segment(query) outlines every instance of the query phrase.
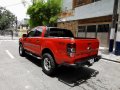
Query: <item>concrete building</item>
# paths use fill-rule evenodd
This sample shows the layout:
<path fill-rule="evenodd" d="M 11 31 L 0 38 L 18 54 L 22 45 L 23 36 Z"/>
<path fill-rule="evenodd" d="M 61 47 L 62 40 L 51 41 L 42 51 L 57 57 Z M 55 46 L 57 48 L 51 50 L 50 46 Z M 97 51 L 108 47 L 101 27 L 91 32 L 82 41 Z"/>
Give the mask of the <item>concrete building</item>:
<path fill-rule="evenodd" d="M 116 36 L 115 49 L 115 55 L 120 55 L 120 0 L 118 0 L 118 4 L 119 2 L 118 7 L 118 27 L 117 30 L 118 28 Z"/>
<path fill-rule="evenodd" d="M 18 28 L 18 36 L 21 37 L 22 37 L 23 34 L 27 34 L 28 29 L 29 31 L 28 19 L 24 18 L 26 19 L 24 19 L 19 23 Z"/>
<path fill-rule="evenodd" d="M 60 19 L 58 21 L 58 27 L 69 29 L 73 32 L 75 36 L 80 37 L 96 37 L 98 38 L 100 42 L 100 46 L 104 47 L 108 47 L 109 45 L 110 30 L 111 26 L 113 10 L 114 2 L 114 0 L 63 0 L 62 14 L 61 12 L 60 17 Z"/>

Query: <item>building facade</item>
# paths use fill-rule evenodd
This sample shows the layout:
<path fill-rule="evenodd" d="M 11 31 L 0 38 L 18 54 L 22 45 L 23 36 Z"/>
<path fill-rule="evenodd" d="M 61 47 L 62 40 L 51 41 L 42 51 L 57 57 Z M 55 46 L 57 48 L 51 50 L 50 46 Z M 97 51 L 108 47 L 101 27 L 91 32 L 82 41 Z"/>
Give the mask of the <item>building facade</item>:
<path fill-rule="evenodd" d="M 17 28 L 18 28 L 18 36 L 21 37 L 22 37 L 23 34 L 27 34 L 27 32 L 30 28 L 28 24 L 28 19 L 24 18 L 19 24 Z"/>
<path fill-rule="evenodd" d="M 108 47 L 110 34 L 110 30 L 111 26 L 112 18 L 114 4 L 114 0 L 63 0 L 62 12 L 61 13 L 59 17 L 60 17 L 58 21 L 58 27 L 65 28 L 71 30 L 74 34 L 75 36 L 80 37 L 89 37 L 93 38 L 97 37 L 98 38 L 100 42 L 100 46 L 104 47 Z"/>

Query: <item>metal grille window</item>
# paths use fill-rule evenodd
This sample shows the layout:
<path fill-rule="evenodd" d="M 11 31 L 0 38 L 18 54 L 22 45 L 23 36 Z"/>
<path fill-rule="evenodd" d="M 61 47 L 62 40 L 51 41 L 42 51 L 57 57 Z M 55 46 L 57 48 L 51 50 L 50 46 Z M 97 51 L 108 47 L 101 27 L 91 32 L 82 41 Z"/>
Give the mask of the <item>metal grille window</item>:
<path fill-rule="evenodd" d="M 87 26 L 87 32 L 96 32 L 96 25 L 89 25 L 91 26 Z"/>
<path fill-rule="evenodd" d="M 101 24 L 103 25 L 98 25 L 98 29 L 97 32 L 109 32 L 110 26 L 109 28 L 109 24 Z"/>
<path fill-rule="evenodd" d="M 85 38 L 86 36 L 86 26 L 78 26 L 78 32 L 77 36 L 80 37 L 81 37 Z"/>
<path fill-rule="evenodd" d="M 79 26 L 78 28 L 78 32 L 85 32 L 86 30 L 86 26 Z"/>

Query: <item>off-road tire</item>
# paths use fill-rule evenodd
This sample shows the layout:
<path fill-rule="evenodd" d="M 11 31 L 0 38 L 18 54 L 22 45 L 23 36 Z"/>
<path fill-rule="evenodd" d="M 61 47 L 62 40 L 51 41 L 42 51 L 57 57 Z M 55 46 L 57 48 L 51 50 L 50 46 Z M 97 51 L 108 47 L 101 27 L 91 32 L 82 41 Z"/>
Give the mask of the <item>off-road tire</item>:
<path fill-rule="evenodd" d="M 25 57 L 25 51 L 22 44 L 20 44 L 19 47 L 19 55 L 23 57 L 24 55 Z"/>
<path fill-rule="evenodd" d="M 51 54 L 47 53 L 44 53 L 43 55 L 42 64 L 42 68 L 44 73 L 50 76 L 52 76 L 54 73 L 55 75 L 56 65 L 55 61 Z"/>

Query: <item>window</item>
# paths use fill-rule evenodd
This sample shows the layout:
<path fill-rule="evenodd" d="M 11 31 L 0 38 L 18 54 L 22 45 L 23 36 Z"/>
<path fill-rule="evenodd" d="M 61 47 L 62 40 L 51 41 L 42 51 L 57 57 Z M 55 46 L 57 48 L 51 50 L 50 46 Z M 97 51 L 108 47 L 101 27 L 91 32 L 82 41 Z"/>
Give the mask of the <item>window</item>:
<path fill-rule="evenodd" d="M 85 32 L 86 30 L 86 26 L 79 26 L 78 28 L 78 32 Z"/>
<path fill-rule="evenodd" d="M 18 29 L 20 29 L 20 26 L 18 26 Z"/>
<path fill-rule="evenodd" d="M 88 4 L 99 1 L 102 1 L 100 0 L 73 0 L 73 6 L 74 8 L 80 6 Z"/>
<path fill-rule="evenodd" d="M 77 0 L 76 3 L 77 6 L 80 5 L 84 4 L 83 0 Z"/>
<path fill-rule="evenodd" d="M 41 35 L 42 33 L 42 29 L 36 29 L 35 31 L 35 35 L 33 36 L 37 37 Z"/>
<path fill-rule="evenodd" d="M 94 0 L 94 2 L 101 1 L 99 0 Z"/>
<path fill-rule="evenodd" d="M 75 7 L 84 5 L 90 3 L 90 0 L 89 2 L 85 0 L 73 0 L 75 3 Z"/>
<path fill-rule="evenodd" d="M 78 26 L 78 35 L 77 33 L 78 37 L 85 38 L 86 36 L 86 26 Z"/>
<path fill-rule="evenodd" d="M 109 32 L 110 26 L 109 28 L 109 24 L 101 24 L 103 25 L 98 25 L 98 29 L 97 32 Z"/>
<path fill-rule="evenodd" d="M 34 35 L 35 31 L 30 31 L 27 36 L 28 37 L 34 37 Z"/>
<path fill-rule="evenodd" d="M 87 32 L 96 32 L 96 25 L 90 25 L 88 26 L 87 27 Z"/>
<path fill-rule="evenodd" d="M 60 37 L 74 37 L 71 31 L 66 29 L 54 28 L 50 28 L 49 36 Z"/>

